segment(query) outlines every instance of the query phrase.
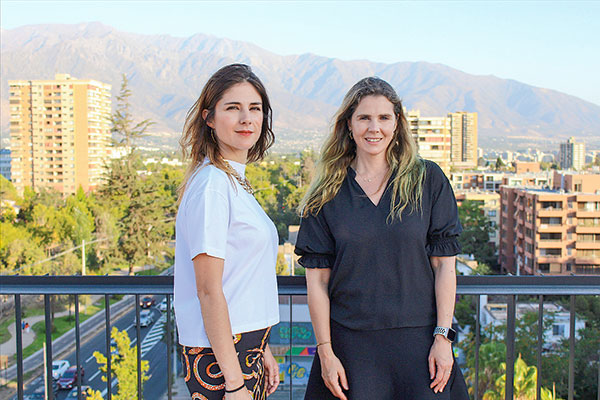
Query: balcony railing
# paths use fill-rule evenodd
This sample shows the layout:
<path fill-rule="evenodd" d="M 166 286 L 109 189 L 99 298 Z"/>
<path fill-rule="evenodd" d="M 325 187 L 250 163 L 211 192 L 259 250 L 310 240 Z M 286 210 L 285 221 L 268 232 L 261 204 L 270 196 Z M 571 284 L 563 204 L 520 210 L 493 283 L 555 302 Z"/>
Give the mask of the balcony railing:
<path fill-rule="evenodd" d="M 17 399 L 23 400 L 24 371 L 26 362 L 33 362 L 39 366 L 43 362 L 41 354 L 32 356 L 24 361 L 23 356 L 21 325 L 21 295 L 44 295 L 45 322 L 51 319 L 51 295 L 75 295 L 75 331 L 53 341 L 51 335 L 51 324 L 45 323 L 45 360 L 47 393 L 50 400 L 54 398 L 52 390 L 52 349 L 62 340 L 75 345 L 77 367 L 81 366 L 81 327 L 93 319 L 104 325 L 105 335 L 104 351 L 110 355 L 111 314 L 121 313 L 122 302 L 110 306 L 109 295 L 133 295 L 135 299 L 138 388 L 138 399 L 142 399 L 141 363 L 142 349 L 140 327 L 140 295 L 166 295 L 167 302 L 166 319 L 167 398 L 172 399 L 172 374 L 174 366 L 171 360 L 174 344 L 172 327 L 171 296 L 173 292 L 173 276 L 138 276 L 134 277 L 112 276 L 2 276 L 0 294 L 14 296 L 14 305 L 16 342 L 16 364 L 0 373 L 5 379 L 17 381 Z M 503 295 L 507 297 L 506 362 L 506 375 L 505 400 L 513 399 L 514 385 L 516 298 L 520 295 L 531 295 L 538 296 L 539 305 L 538 316 L 537 367 L 538 375 L 536 399 L 540 399 L 542 367 L 541 362 L 544 333 L 542 325 L 544 296 L 570 296 L 568 391 L 568 399 L 572 400 L 574 393 L 575 297 L 582 295 L 600 295 L 600 276 L 539 277 L 487 276 L 458 276 L 457 295 L 476 295 L 475 358 L 475 371 L 474 387 L 475 399 L 479 399 L 478 393 L 479 377 L 479 348 L 481 343 L 480 322 L 481 295 Z M 287 298 L 289 306 L 289 315 L 281 315 L 281 319 L 292 324 L 294 298 L 306 296 L 306 282 L 304 277 L 278 277 L 280 301 Z M 104 313 L 99 313 L 82 324 L 79 323 L 79 295 L 102 295 L 105 301 Z M 106 386 L 106 398 L 111 399 L 113 382 L 111 382 L 111 357 L 107 357 Z M 289 328 L 289 365 L 292 370 L 294 330 Z M 289 385 L 289 399 L 293 399 L 293 377 L 291 373 Z M 82 385 L 79 378 L 76 386 Z M 598 374 L 600 380 L 600 362 Z"/>

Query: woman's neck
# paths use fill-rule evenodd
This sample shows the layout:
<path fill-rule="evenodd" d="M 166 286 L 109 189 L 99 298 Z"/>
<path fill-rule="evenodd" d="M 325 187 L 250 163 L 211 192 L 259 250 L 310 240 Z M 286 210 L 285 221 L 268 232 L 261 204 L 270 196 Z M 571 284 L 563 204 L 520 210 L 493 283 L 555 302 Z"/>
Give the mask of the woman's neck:
<path fill-rule="evenodd" d="M 352 161 L 352 166 L 357 173 L 362 175 L 371 176 L 386 173 L 389 167 L 386 157 L 366 157 L 357 155 L 353 162 Z"/>

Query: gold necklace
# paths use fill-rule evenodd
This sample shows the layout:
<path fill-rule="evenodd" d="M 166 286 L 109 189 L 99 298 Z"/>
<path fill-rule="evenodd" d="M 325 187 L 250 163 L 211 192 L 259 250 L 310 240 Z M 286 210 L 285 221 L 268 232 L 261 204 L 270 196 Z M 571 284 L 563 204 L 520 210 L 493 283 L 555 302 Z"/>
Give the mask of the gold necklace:
<path fill-rule="evenodd" d="M 254 194 L 254 190 L 251 185 L 247 178 L 240 176 L 240 175 L 227 161 L 226 164 L 229 172 L 238 182 L 248 193 L 252 195 Z"/>

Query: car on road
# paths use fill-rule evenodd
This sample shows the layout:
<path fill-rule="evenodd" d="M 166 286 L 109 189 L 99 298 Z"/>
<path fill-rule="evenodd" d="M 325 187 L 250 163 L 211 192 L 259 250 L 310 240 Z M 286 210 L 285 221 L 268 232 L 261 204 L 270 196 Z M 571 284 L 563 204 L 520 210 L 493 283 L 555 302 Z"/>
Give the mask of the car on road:
<path fill-rule="evenodd" d="M 70 366 L 70 365 L 69 361 L 65 360 L 57 360 L 52 362 L 52 376 L 54 380 L 58 380 L 63 374 Z"/>
<path fill-rule="evenodd" d="M 146 327 L 152 324 L 153 322 L 153 318 L 152 311 L 150 310 L 145 309 L 140 311 L 140 326 L 142 327 Z M 134 315 L 134 319 L 133 323 L 136 324 L 136 318 Z"/>
<path fill-rule="evenodd" d="M 155 300 L 154 298 L 149 296 L 144 296 L 140 301 L 140 306 L 143 308 L 149 308 L 155 305 Z"/>
<path fill-rule="evenodd" d="M 77 384 L 78 375 L 77 370 L 76 365 L 69 367 L 58 381 L 58 389 L 70 389 L 76 386 Z M 84 371 L 83 367 L 80 367 L 80 373 L 82 382 L 83 381 Z"/>
<path fill-rule="evenodd" d="M 165 298 L 160 302 L 158 307 L 161 312 L 165 312 L 167 309 L 167 299 Z"/>
<path fill-rule="evenodd" d="M 71 400 L 72 399 L 78 399 L 78 387 L 74 387 L 68 394 L 66 398 L 67 399 Z M 87 385 L 82 385 L 81 387 L 82 391 L 81 394 L 81 398 L 84 399 L 90 398 L 92 397 L 88 395 L 88 389 L 91 389 L 91 387 Z"/>

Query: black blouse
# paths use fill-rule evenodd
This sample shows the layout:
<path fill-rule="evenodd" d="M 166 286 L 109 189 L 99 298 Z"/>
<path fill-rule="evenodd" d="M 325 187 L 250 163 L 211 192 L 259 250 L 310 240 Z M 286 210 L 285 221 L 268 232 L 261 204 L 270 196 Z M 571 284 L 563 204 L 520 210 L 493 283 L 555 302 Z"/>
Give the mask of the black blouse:
<path fill-rule="evenodd" d="M 373 204 L 355 179 L 356 172 L 350 167 L 338 194 L 324 206 L 316 216 L 311 215 L 302 219 L 298 235 L 295 252 L 300 256 L 299 263 L 306 268 L 331 268 L 331 275 L 328 287 L 332 319 L 349 329 L 368 330 L 436 325 L 436 309 L 433 271 L 429 260 L 429 256 L 453 256 L 460 253 L 460 247 L 457 239 L 462 230 L 458 217 L 457 205 L 450 183 L 438 165 L 430 161 L 424 160 L 426 168 L 422 199 L 422 211 L 411 212 L 407 206 L 404 210 L 401 221 L 396 218 L 391 224 L 387 222 L 391 198 L 390 181 L 377 206 Z"/>

